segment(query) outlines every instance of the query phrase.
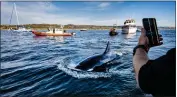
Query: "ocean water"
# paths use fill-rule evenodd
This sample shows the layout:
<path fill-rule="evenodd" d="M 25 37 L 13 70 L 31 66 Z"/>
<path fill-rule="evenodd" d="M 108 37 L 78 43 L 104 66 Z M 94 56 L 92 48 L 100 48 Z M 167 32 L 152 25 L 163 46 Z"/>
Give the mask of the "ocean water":
<path fill-rule="evenodd" d="M 90 30 L 81 32 L 78 30 L 69 30 L 69 32 L 74 32 L 77 34 L 75 36 L 67 37 L 38 37 L 34 36 L 31 32 L 9 32 L 1 29 L 1 90 L 0 97 L 10 97 L 14 96 L 23 97 L 43 97 L 48 96 L 52 97 L 57 96 L 107 96 L 130 96 L 145 95 L 138 87 L 135 80 L 134 75 L 132 61 L 132 49 L 136 46 L 140 32 L 135 35 L 126 35 L 119 33 L 119 35 L 112 37 L 108 35 L 109 30 Z M 110 41 L 111 54 L 118 56 L 116 60 L 109 68 L 109 72 L 99 72 L 79 71 L 74 69 L 75 66 L 88 57 L 103 53 L 106 47 L 107 41 Z M 158 47 L 151 48 L 149 52 L 149 57 L 152 59 L 158 58 L 159 56 L 163 55 L 170 49 L 176 46 L 176 30 L 161 30 L 160 32 L 162 35 L 164 40 L 163 41 L 164 44 Z"/>

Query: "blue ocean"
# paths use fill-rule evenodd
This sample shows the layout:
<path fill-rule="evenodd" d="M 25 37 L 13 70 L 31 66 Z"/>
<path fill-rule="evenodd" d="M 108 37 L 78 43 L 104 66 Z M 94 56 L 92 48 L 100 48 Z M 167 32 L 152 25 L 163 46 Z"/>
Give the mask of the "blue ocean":
<path fill-rule="evenodd" d="M 0 96 L 3 97 L 50 97 L 73 96 L 107 96 L 111 97 L 120 96 L 141 96 L 145 95 L 137 85 L 133 69 L 132 60 L 133 55 L 132 54 L 133 49 L 137 44 L 138 39 L 140 35 L 138 31 L 135 35 L 131 34 L 127 35 L 121 33 L 121 31 L 117 31 L 120 33 L 116 36 L 109 36 L 109 30 L 89 30 L 85 31 L 73 30 L 67 30 L 70 32 L 74 32 L 77 34 L 75 36 L 63 37 L 38 37 L 34 35 L 30 32 L 14 32 L 5 30 L 1 30 L 1 91 Z M 113 66 L 111 66 L 107 72 L 101 72 L 79 71 L 73 68 L 81 62 L 87 58 L 98 54 L 102 54 L 106 47 L 108 40 L 110 43 L 110 51 L 112 55 L 117 54 L 117 59 Z M 162 34 L 163 40 L 163 45 L 156 47 L 151 48 L 148 55 L 150 59 L 154 59 L 159 57 L 165 54 L 170 49 L 176 47 L 176 30 L 160 30 L 160 34 Z"/>

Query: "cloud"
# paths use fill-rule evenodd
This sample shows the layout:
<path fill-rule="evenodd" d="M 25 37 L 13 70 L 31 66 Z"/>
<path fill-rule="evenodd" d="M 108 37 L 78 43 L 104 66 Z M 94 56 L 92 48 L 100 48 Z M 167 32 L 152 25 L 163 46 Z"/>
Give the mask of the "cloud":
<path fill-rule="evenodd" d="M 30 24 L 34 23 L 38 24 L 42 23 L 59 24 L 79 23 L 83 23 L 89 19 L 86 17 L 82 18 L 84 17 L 73 16 L 65 14 L 59 13 L 60 10 L 62 10 L 54 5 L 55 4 L 50 3 L 46 5 L 46 3 L 44 2 L 27 2 L 29 3 L 23 2 L 24 3 L 17 2 L 16 5 L 18 15 L 20 24 Z M 10 17 L 13 7 L 13 3 L 11 2 L 2 2 L 1 5 L 2 6 L 1 13 L 1 24 L 9 24 Z M 12 22 L 12 24 L 17 24 L 17 22 L 16 18 L 15 13 L 13 13 Z"/>
<path fill-rule="evenodd" d="M 111 4 L 112 3 L 104 2 L 99 3 L 101 2 L 82 2 L 87 5 L 83 8 L 81 9 L 77 9 L 80 10 L 91 11 L 95 10 L 94 11 L 96 10 L 97 11 L 102 11 L 106 9 L 108 9 L 108 8 Z"/>
<path fill-rule="evenodd" d="M 116 23 L 117 20 L 118 25 L 123 25 L 123 23 L 126 19 L 131 18 L 135 19 L 137 25 L 142 25 L 142 21 L 141 21 L 143 17 L 152 17 L 152 15 L 141 14 L 143 13 L 141 12 L 136 11 L 138 10 L 133 11 L 127 6 L 119 8 L 118 12 L 113 9 L 108 8 L 112 8 L 110 6 L 111 3 L 105 2 L 88 2 L 88 4 L 83 2 L 84 6 L 83 8 L 78 7 L 74 8 L 76 6 L 80 6 L 78 5 L 72 5 L 71 9 L 67 7 L 69 6 L 57 6 L 59 2 L 55 3 L 51 2 L 16 2 L 17 11 L 19 18 L 20 25 L 21 24 L 39 24 L 43 23 L 54 24 L 64 24 L 62 25 L 69 24 L 76 24 L 95 25 L 112 25 Z M 10 18 L 10 16 L 12 12 L 13 6 L 13 2 L 1 2 L 1 24 L 9 24 Z M 174 26 L 175 24 L 174 19 L 176 18 L 168 18 L 168 22 L 165 17 L 161 17 L 155 16 L 160 20 L 158 23 L 159 27 L 161 25 L 170 25 Z M 12 24 L 17 24 L 15 13 L 13 13 L 12 22 Z M 112 10 L 115 14 L 110 13 Z M 110 10 L 105 10 L 103 9 L 108 9 Z"/>
<path fill-rule="evenodd" d="M 105 2 L 102 3 L 97 6 L 100 8 L 105 8 L 111 5 L 109 4 L 111 3 Z"/>
<path fill-rule="evenodd" d="M 122 25 L 123 23 L 128 17 L 121 17 L 117 15 L 106 15 L 101 17 L 93 15 L 93 14 L 86 15 L 82 14 L 75 14 L 73 16 L 73 13 L 69 11 L 66 13 L 62 13 L 63 9 L 57 6 L 50 2 L 16 2 L 17 11 L 19 18 L 20 25 L 21 24 L 39 24 L 43 23 L 54 24 L 64 24 L 62 25 L 69 24 L 77 24 L 96 25 L 112 25 L 116 23 L 117 20 L 118 24 L 118 25 Z M 13 7 L 13 2 L 2 2 L 1 5 L 1 24 L 9 24 L 10 17 Z M 111 4 L 109 3 L 104 3 L 106 2 L 99 4 L 102 8 L 106 8 L 107 5 L 107 7 Z M 12 19 L 12 23 L 10 24 L 17 24 L 15 13 L 14 13 Z M 96 9 L 98 10 L 98 2 L 94 7 L 88 7 L 88 10 L 91 9 L 90 11 Z M 86 9 L 84 10 L 85 12 L 86 10 Z M 83 10 L 79 10 L 82 11 L 84 11 Z M 75 12 L 77 13 L 79 11 Z"/>
<path fill-rule="evenodd" d="M 99 25 L 112 25 L 113 21 L 111 18 L 111 20 L 107 19 L 109 20 L 104 19 L 103 21 L 98 18 L 93 19 L 93 16 L 88 16 L 82 15 L 82 16 L 78 14 L 78 15 L 73 16 L 71 12 L 65 13 L 66 14 L 59 12 L 64 9 L 57 6 L 50 2 L 16 2 L 16 6 L 19 19 L 20 24 L 39 24 L 43 23 L 56 24 L 82 24 Z M 1 24 L 10 24 L 9 19 L 10 21 L 10 17 L 13 7 L 13 2 L 2 2 L 1 5 L 2 6 L 1 13 Z M 17 24 L 17 20 L 15 14 L 16 13 L 13 13 L 12 20 L 11 24 Z M 100 6 L 105 7 L 109 5 L 109 3 L 101 3 Z"/>

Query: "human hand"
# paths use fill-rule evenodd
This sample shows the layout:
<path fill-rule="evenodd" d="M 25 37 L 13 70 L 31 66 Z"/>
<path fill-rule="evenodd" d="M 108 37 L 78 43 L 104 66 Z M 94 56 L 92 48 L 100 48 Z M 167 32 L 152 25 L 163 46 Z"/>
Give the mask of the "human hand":
<path fill-rule="evenodd" d="M 141 34 L 138 41 L 138 45 L 144 45 L 147 49 L 148 50 L 149 50 L 149 46 L 147 45 L 149 45 L 149 41 L 147 35 L 146 37 L 145 29 L 143 28 L 141 28 Z"/>
<path fill-rule="evenodd" d="M 147 49 L 148 51 L 150 49 L 149 44 L 149 40 L 147 36 L 146 35 L 145 29 L 143 27 L 141 30 L 141 34 L 139 38 L 138 45 L 144 45 Z M 162 41 L 163 40 L 162 35 L 159 35 L 159 41 Z M 163 44 L 163 42 L 161 42 L 157 45 L 154 46 L 158 46 Z"/>

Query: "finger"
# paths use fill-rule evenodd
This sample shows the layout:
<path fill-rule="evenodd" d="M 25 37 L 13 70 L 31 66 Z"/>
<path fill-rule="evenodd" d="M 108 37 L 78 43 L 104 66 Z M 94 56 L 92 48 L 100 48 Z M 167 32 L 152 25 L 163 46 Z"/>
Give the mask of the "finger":
<path fill-rule="evenodd" d="M 162 37 L 161 33 L 160 35 L 159 33 L 159 37 Z"/>
<path fill-rule="evenodd" d="M 160 44 L 156 44 L 151 47 L 162 45 L 164 43 L 162 42 L 158 43 Z"/>
<path fill-rule="evenodd" d="M 160 41 L 162 41 L 164 39 L 160 37 L 159 40 Z"/>
<path fill-rule="evenodd" d="M 159 45 L 162 45 L 163 43 L 164 42 L 160 42 Z"/>
<path fill-rule="evenodd" d="M 164 44 L 162 43 L 164 42 L 160 42 L 157 46 Z"/>
<path fill-rule="evenodd" d="M 146 35 L 145 30 L 144 28 L 141 28 L 141 35 L 145 36 Z"/>

